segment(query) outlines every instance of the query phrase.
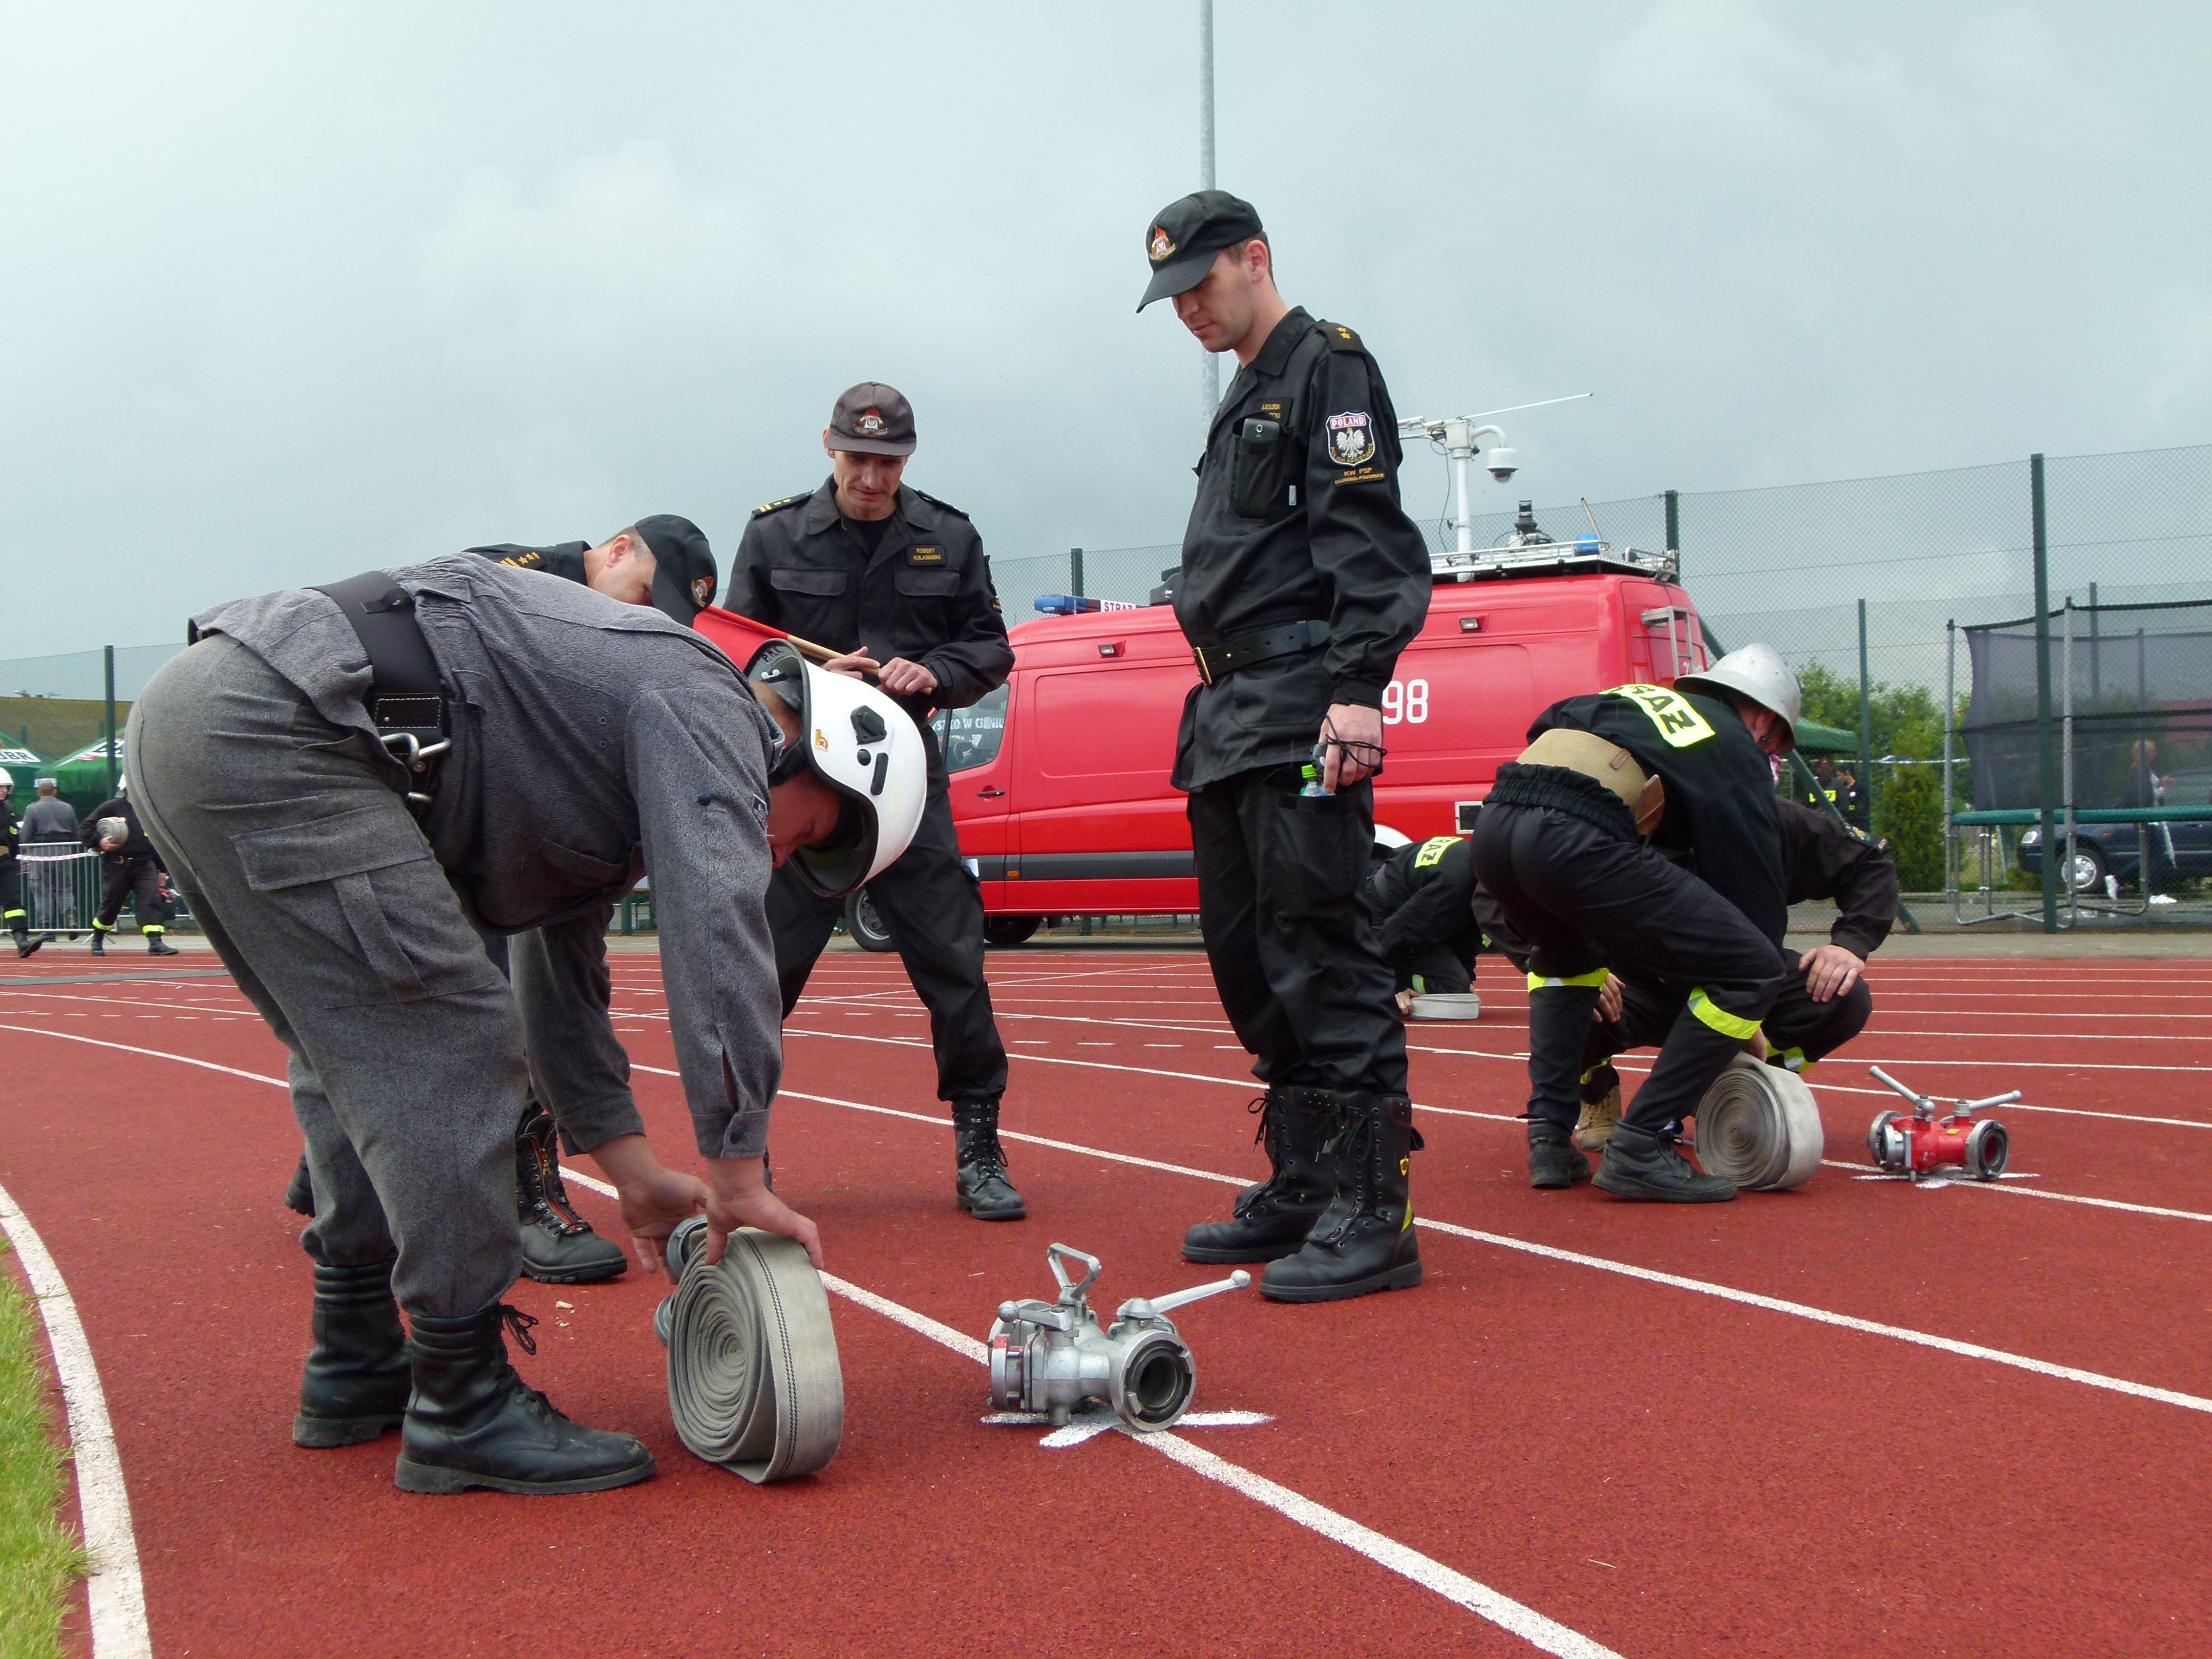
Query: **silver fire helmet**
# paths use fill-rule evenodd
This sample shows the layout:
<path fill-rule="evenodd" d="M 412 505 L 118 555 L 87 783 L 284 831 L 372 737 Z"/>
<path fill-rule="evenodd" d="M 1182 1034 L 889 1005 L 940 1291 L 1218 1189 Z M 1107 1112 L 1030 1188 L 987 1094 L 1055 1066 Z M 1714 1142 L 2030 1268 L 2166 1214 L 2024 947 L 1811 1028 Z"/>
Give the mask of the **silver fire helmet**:
<path fill-rule="evenodd" d="M 1679 691 L 1733 692 L 1778 715 L 1787 727 L 1785 750 L 1796 745 L 1796 731 L 1802 714 L 1802 693 L 1797 678 L 1775 648 L 1763 642 L 1750 643 L 1724 655 L 1701 672 L 1679 676 L 1674 684 Z"/>

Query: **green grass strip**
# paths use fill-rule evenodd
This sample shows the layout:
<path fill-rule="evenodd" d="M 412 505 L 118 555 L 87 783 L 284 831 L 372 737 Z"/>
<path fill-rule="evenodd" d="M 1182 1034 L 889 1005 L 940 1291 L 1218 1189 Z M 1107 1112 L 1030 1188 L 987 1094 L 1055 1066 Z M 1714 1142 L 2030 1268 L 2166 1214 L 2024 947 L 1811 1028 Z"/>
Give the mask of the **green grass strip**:
<path fill-rule="evenodd" d="M 62 1467 L 69 1450 L 54 1435 L 55 1389 L 44 1358 L 44 1330 L 32 1302 L 9 1273 L 0 1269 L 0 1659 L 62 1659 L 62 1622 L 70 1588 L 86 1572 L 86 1556 L 74 1529 L 59 1518 L 63 1493 Z M 0 1239 L 0 1254 L 9 1248 Z"/>

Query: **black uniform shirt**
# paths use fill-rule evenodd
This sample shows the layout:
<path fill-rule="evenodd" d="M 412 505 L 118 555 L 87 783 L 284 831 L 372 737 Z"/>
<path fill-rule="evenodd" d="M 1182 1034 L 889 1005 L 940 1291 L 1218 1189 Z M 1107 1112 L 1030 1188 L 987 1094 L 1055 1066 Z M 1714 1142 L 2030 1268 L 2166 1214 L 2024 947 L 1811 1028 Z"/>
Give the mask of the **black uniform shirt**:
<path fill-rule="evenodd" d="M 1665 816 L 1651 840 L 1656 849 L 1671 855 L 1686 855 L 1698 877 L 1728 899 L 1778 948 L 1786 932 L 1787 906 L 1777 799 L 1771 762 L 1729 704 L 1712 696 L 1636 685 L 1562 700 L 1539 715 L 1528 732 L 1530 741 L 1553 726 L 1589 732 L 1628 750 L 1646 771 L 1662 779 L 1666 799 Z"/>
<path fill-rule="evenodd" d="M 1175 609 L 1184 635 L 1194 645 L 1212 646 L 1302 620 L 1328 621 L 1332 632 L 1325 648 L 1249 665 L 1191 694 L 1182 723 L 1173 785 L 1191 790 L 1247 770 L 1308 759 L 1328 706 L 1339 702 L 1379 707 L 1400 653 L 1425 622 L 1433 581 L 1425 543 L 1399 503 L 1397 420 L 1380 371 L 1353 331 L 1292 308 L 1232 382 L 1211 427 L 1185 539 Z"/>
<path fill-rule="evenodd" d="M 1899 913 L 1899 884 L 1894 860 L 1886 843 L 1875 841 L 1821 811 L 1787 800 L 1778 802 L 1788 901 L 1791 904 L 1820 899 L 1834 899 L 1840 912 L 1831 930 L 1831 941 L 1864 960 L 1884 943 Z"/>
<path fill-rule="evenodd" d="M 1472 951 L 1479 941 L 1472 906 L 1476 885 L 1473 866 L 1470 838 L 1437 837 L 1398 848 L 1383 866 L 1382 878 L 1375 884 L 1382 949 L 1393 960 L 1407 958 L 1426 947 L 1440 945 Z"/>
<path fill-rule="evenodd" d="M 103 852 L 104 860 L 128 860 L 143 856 L 160 861 L 156 850 L 143 831 L 137 815 L 126 797 L 118 797 L 101 804 L 81 823 L 80 839 L 87 848 Z M 122 817 L 127 824 L 127 835 L 122 848 L 110 853 L 100 847 L 99 821 L 109 817 Z"/>
<path fill-rule="evenodd" d="M 733 561 L 724 604 L 728 610 L 839 652 L 865 651 L 880 663 L 902 657 L 927 668 L 939 683 L 935 692 L 898 699 L 923 732 L 933 791 L 945 787 L 945 769 L 928 718 L 933 709 L 967 708 L 1006 682 L 1014 658 L 979 536 L 964 513 L 903 485 L 872 552 L 863 550 L 838 513 L 833 478 L 813 493 L 770 503 L 752 514 Z"/>

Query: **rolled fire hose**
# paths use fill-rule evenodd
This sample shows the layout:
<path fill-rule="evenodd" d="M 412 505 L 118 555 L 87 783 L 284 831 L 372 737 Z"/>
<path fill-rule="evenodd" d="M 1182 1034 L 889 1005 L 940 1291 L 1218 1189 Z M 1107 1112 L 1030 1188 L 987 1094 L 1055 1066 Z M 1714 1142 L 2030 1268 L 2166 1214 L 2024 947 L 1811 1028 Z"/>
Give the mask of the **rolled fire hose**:
<path fill-rule="evenodd" d="M 1770 1190 L 1794 1187 L 1808 1180 L 1818 1170 L 1825 1145 L 1821 1121 L 1809 1087 L 1795 1074 L 1740 1054 L 1711 1087 L 1696 1108 L 1696 1153 L 1707 1173 L 1726 1176 L 1743 1190 Z"/>
<path fill-rule="evenodd" d="M 1443 993 L 1419 993 L 1411 998 L 1410 1015 L 1412 1018 L 1424 1020 L 1474 1020 L 1480 1018 L 1480 1006 L 1479 994 L 1471 992 L 1461 994 Z"/>
<path fill-rule="evenodd" d="M 791 1239 L 747 1228 L 731 1234 L 722 1261 L 711 1266 L 705 1262 L 706 1221 L 696 1216 L 681 1224 L 667 1241 L 666 1253 L 681 1277 L 678 1287 L 656 1313 L 655 1326 L 668 1347 L 668 1392 L 674 1425 L 686 1449 L 759 1485 L 811 1474 L 830 1463 L 841 1443 L 844 1405 L 842 1375 L 826 1291 L 803 1247 Z"/>

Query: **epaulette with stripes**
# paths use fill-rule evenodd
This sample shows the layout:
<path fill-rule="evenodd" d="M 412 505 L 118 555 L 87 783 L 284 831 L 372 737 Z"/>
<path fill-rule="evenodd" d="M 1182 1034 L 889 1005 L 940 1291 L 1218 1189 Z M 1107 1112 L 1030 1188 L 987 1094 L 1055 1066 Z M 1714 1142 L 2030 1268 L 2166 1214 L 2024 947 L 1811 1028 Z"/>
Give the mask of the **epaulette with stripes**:
<path fill-rule="evenodd" d="M 771 501 L 754 509 L 750 517 L 757 518 L 786 509 L 811 499 L 812 492 L 805 492 Z"/>

